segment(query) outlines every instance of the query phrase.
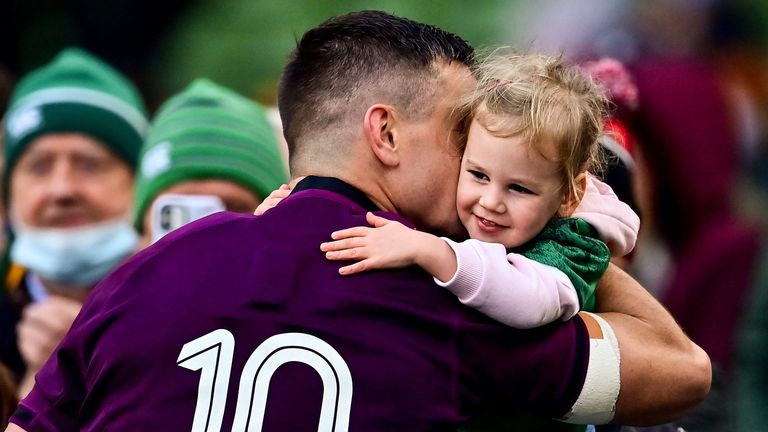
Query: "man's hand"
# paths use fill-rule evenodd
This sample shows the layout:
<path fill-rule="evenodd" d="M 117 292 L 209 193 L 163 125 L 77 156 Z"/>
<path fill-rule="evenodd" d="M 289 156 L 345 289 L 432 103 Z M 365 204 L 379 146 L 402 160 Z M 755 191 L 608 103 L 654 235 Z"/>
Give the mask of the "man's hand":
<path fill-rule="evenodd" d="M 17 326 L 18 344 L 21 355 L 27 366 L 27 372 L 21 383 L 18 396 L 23 397 L 31 390 L 34 376 L 46 361 L 67 332 L 82 306 L 80 302 L 56 295 L 52 295 L 43 301 L 29 305 L 24 309 L 21 321 Z"/>
<path fill-rule="evenodd" d="M 81 303 L 73 300 L 58 296 L 52 296 L 40 302 L 29 305 L 24 309 L 22 319 L 17 328 L 20 352 L 27 365 L 38 368 L 43 365 L 70 327 L 81 308 Z"/>

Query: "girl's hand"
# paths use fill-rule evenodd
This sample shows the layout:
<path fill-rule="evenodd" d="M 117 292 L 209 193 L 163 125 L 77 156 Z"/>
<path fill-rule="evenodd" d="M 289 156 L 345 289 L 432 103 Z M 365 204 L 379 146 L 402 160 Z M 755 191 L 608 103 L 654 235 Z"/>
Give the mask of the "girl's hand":
<path fill-rule="evenodd" d="M 377 216 L 369 212 L 366 216 L 367 221 L 372 227 L 356 227 L 334 232 L 331 236 L 334 241 L 322 243 L 320 249 L 326 253 L 326 258 L 330 260 L 357 260 L 358 262 L 338 269 L 340 274 L 347 275 L 375 269 L 398 268 L 415 264 L 416 257 L 420 248 L 420 237 L 425 234 L 407 227 L 401 223 Z"/>
<path fill-rule="evenodd" d="M 291 187 L 286 184 L 282 184 L 278 189 L 271 192 L 269 196 L 255 209 L 254 215 L 260 215 L 264 213 L 268 210 L 276 206 L 281 201 L 289 195 L 291 191 Z"/>

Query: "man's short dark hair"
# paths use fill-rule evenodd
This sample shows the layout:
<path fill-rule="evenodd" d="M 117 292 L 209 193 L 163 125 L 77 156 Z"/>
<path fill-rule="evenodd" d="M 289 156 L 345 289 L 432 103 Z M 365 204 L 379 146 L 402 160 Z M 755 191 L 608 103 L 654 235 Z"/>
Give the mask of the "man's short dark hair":
<path fill-rule="evenodd" d="M 283 128 L 291 156 L 296 150 L 297 140 L 304 136 L 322 133 L 330 128 L 343 128 L 351 113 L 357 112 L 365 101 L 372 100 L 393 105 L 406 115 L 417 116 L 430 112 L 432 97 L 437 88 L 432 79 L 437 76 L 439 63 L 459 62 L 469 66 L 473 58 L 473 50 L 469 44 L 459 37 L 435 27 L 377 11 L 362 11 L 332 18 L 306 33 L 298 43 L 284 70 L 279 87 L 278 99 Z"/>

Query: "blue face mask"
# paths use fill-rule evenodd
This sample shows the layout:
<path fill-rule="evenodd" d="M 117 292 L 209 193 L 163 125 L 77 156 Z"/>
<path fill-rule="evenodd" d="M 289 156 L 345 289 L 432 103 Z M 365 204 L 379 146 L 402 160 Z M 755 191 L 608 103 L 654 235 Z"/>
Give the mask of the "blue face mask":
<path fill-rule="evenodd" d="M 60 284 L 66 287 L 77 288 L 91 287 L 117 266 L 121 260 L 133 252 L 137 246 L 138 236 L 130 224 L 122 218 L 118 221 L 69 229 L 35 229 L 15 226 L 16 235 L 10 250 L 11 259 L 43 278 Z"/>

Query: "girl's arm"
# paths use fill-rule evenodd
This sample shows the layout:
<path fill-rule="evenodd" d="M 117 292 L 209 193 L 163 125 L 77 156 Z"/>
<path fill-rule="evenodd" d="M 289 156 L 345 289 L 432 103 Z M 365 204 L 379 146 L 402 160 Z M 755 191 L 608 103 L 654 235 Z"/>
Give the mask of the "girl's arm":
<path fill-rule="evenodd" d="M 321 248 L 330 260 L 359 260 L 354 263 L 339 269 L 340 274 L 347 275 L 369 270 L 418 265 L 432 275 L 437 283 L 451 291 L 464 303 L 507 325 L 518 328 L 536 327 L 560 319 L 569 319 L 579 310 L 579 302 L 574 287 L 567 276 L 556 268 L 541 264 L 517 254 L 508 254 L 502 245 L 470 240 L 460 243 L 408 228 L 401 224 L 369 213 L 366 218 L 373 227 L 356 227 L 332 233 L 334 241 L 321 244 Z"/>
<path fill-rule="evenodd" d="M 627 204 L 619 200 L 611 188 L 593 176 L 589 174 L 584 196 L 572 216 L 585 220 L 597 230 L 600 239 L 607 244 L 613 256 L 623 256 L 631 252 L 635 245 L 640 225 L 640 218 Z"/>
<path fill-rule="evenodd" d="M 436 236 L 407 227 L 401 223 L 378 216 L 368 212 L 366 218 L 371 227 L 355 227 L 331 233 L 332 241 L 321 244 L 321 250 L 326 252 L 326 257 L 331 260 L 355 260 L 358 262 L 339 268 L 339 274 L 347 275 L 375 269 L 398 268 L 417 264 L 436 278 L 446 280 L 450 279 L 456 271 L 456 258 L 451 248 L 447 243 Z"/>
<path fill-rule="evenodd" d="M 574 287 L 568 276 L 558 269 L 527 258 L 520 254 L 508 253 L 503 245 L 475 240 L 468 240 L 458 243 L 448 239 L 443 239 L 454 251 L 458 264 L 454 277 L 444 283 L 436 278 L 435 282 L 454 293 L 462 303 L 477 309 L 493 319 L 515 328 L 530 328 L 540 326 L 558 320 L 567 320 L 579 312 L 579 301 Z"/>

